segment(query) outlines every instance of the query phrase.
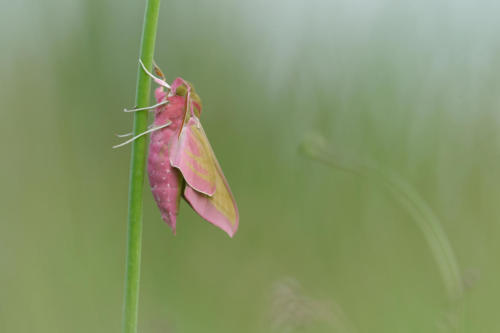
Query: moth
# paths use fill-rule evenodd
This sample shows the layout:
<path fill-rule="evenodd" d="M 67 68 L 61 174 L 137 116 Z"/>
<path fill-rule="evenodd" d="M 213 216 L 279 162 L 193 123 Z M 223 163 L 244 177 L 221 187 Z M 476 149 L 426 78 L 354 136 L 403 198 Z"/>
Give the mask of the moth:
<path fill-rule="evenodd" d="M 114 147 L 119 147 L 131 142 L 140 136 L 151 133 L 149 148 L 147 169 L 149 181 L 154 198 L 161 213 L 162 218 L 171 228 L 175 235 L 180 198 L 182 197 L 193 209 L 201 217 L 224 231 L 232 238 L 238 227 L 239 221 L 239 214 L 236 202 L 203 128 L 200 121 L 202 106 L 201 99 L 191 84 L 180 77 L 175 79 L 170 86 L 166 81 L 165 77 L 159 67 L 154 65 L 155 77 L 140 60 L 141 67 L 158 85 L 155 91 L 156 104 L 150 107 L 125 110 L 127 112 L 150 110 L 154 111 L 154 120 L 152 126 L 146 131 Z"/>

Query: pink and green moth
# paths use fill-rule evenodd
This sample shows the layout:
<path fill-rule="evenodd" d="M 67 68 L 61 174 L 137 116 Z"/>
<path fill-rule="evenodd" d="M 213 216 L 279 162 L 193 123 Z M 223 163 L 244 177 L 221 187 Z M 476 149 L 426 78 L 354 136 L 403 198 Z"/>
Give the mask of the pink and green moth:
<path fill-rule="evenodd" d="M 146 69 L 142 62 L 140 62 L 143 69 L 159 86 L 155 91 L 156 104 L 150 107 L 128 110 L 124 110 L 128 112 L 147 110 L 154 110 L 154 121 L 150 129 L 115 147 L 124 145 L 147 133 L 152 133 L 149 148 L 147 171 L 152 192 L 163 219 L 172 229 L 175 234 L 176 228 L 176 221 L 179 210 L 179 202 L 181 197 L 204 219 L 223 230 L 232 238 L 238 227 L 239 215 L 236 203 L 228 184 L 199 119 L 202 107 L 200 98 L 190 83 L 181 78 L 177 78 L 169 85 L 160 69 L 155 65 L 156 77 Z"/>

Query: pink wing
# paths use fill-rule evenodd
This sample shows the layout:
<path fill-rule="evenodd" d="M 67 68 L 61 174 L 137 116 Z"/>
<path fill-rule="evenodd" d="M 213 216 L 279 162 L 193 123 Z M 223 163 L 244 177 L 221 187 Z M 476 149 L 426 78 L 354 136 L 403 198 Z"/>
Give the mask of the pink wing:
<path fill-rule="evenodd" d="M 199 120 L 193 115 L 182 129 L 179 139 L 179 143 L 171 156 L 172 165 L 179 168 L 187 183 L 184 193 L 184 197 L 196 212 L 203 218 L 226 232 L 232 237 L 238 228 L 239 219 L 239 215 L 236 203 L 231 191 Z M 204 188 L 206 184 L 211 185 Z M 198 190 L 201 186 L 202 190 Z"/>
<path fill-rule="evenodd" d="M 216 175 L 217 171 L 212 159 L 211 149 L 207 139 L 202 137 L 205 134 L 198 130 L 193 130 L 193 128 L 200 124 L 198 119 L 197 125 L 193 116 L 182 129 L 177 142 L 172 146 L 175 147 L 170 156 L 171 165 L 179 169 L 189 186 L 201 193 L 211 196 L 215 193 L 216 187 Z"/>

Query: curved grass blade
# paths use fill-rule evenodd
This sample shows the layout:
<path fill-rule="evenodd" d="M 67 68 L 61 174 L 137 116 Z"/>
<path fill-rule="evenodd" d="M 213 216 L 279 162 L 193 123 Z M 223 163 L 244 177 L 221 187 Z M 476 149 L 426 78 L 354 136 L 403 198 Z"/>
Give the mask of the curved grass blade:
<path fill-rule="evenodd" d="M 303 143 L 300 148 L 305 155 L 329 166 L 367 178 L 387 190 L 398 203 L 409 213 L 421 231 L 432 253 L 441 276 L 456 319 L 455 331 L 463 332 L 464 306 L 463 302 L 464 290 L 464 283 L 455 254 L 439 219 L 430 206 L 409 183 L 395 173 L 386 171 L 378 167 L 371 161 L 345 157 L 331 152 L 327 147 L 325 140 L 321 137 L 315 137 Z"/>

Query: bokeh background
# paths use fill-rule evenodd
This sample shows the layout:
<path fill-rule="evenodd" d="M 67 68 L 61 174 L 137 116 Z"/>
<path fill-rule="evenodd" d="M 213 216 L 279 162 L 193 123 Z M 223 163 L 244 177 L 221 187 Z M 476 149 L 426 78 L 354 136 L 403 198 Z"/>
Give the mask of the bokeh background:
<path fill-rule="evenodd" d="M 204 102 L 202 121 L 239 204 L 241 227 L 233 240 L 197 216 L 183 202 L 176 237 L 161 220 L 150 193 L 146 190 L 139 324 L 141 332 L 314 332 L 500 332 L 499 307 L 500 195 L 500 45 L 497 1 L 434 0 L 414 1 L 380 0 L 172 1 L 162 1 L 155 59 L 170 80 L 180 75 L 194 83 Z M 17 0 L 0 4 L 1 205 L 0 218 L 0 332 L 120 332 L 121 321 L 130 147 L 115 151 L 110 147 L 121 141 L 113 135 L 131 130 L 132 117 L 120 110 L 133 106 L 139 42 L 145 1 L 77 0 Z"/>

